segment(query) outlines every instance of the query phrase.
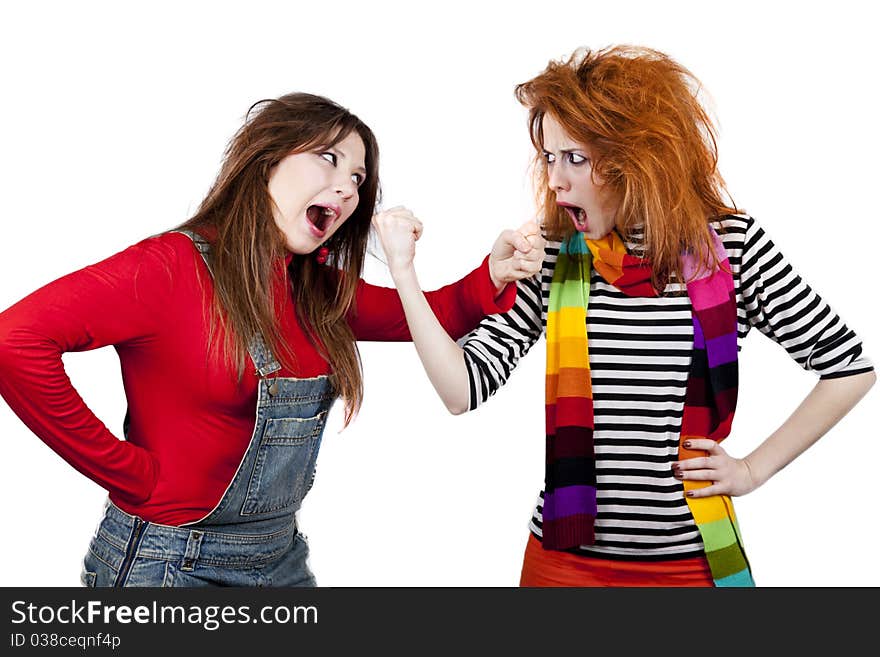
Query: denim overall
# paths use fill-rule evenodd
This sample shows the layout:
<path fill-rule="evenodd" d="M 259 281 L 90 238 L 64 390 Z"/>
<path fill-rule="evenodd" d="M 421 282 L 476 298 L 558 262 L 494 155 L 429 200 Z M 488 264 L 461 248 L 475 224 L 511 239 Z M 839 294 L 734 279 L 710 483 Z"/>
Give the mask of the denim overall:
<path fill-rule="evenodd" d="M 297 531 L 295 514 L 314 479 L 315 466 L 327 414 L 335 398 L 327 376 L 304 379 L 271 377 L 281 367 L 259 336 L 249 346 L 249 354 L 260 377 L 254 430 L 251 441 L 230 484 L 216 507 L 205 518 L 179 527 L 157 524 L 125 513 L 109 500 L 83 562 L 82 583 L 87 586 L 113 587 L 278 586 L 316 586 L 315 580 L 307 564 L 308 546 L 303 536 Z M 187 232 L 207 263 L 208 245 L 198 236 Z"/>

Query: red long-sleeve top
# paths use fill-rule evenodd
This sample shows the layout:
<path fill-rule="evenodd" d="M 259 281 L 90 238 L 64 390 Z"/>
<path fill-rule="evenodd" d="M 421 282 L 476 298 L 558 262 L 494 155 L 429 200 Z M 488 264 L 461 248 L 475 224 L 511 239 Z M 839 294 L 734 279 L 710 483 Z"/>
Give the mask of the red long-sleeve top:
<path fill-rule="evenodd" d="M 72 466 L 109 491 L 111 498 L 121 509 L 156 523 L 176 525 L 201 519 L 215 507 L 237 469 L 254 429 L 257 380 L 253 367 L 246 366 L 242 380 L 209 349 L 209 327 L 205 319 L 213 297 L 212 278 L 191 240 L 181 233 L 167 233 L 143 241 L 103 261 L 56 280 L 0 313 L 0 393 L 26 425 Z M 127 440 L 119 440 L 88 408 L 64 372 L 61 356 L 63 352 L 89 350 L 112 344 L 118 352 L 131 421 Z M 486 315 L 511 309 L 516 293 L 511 284 L 497 299 L 486 261 L 458 282 L 425 294 L 434 312 L 452 338 L 468 333 Z M 355 309 L 347 318 L 357 340 L 409 341 L 410 337 L 397 291 L 359 282 Z M 278 377 L 312 377 L 330 372 L 329 365 L 310 342 L 298 322 L 285 280 L 279 276 L 279 321 L 295 356 L 294 370 L 283 368 Z"/>

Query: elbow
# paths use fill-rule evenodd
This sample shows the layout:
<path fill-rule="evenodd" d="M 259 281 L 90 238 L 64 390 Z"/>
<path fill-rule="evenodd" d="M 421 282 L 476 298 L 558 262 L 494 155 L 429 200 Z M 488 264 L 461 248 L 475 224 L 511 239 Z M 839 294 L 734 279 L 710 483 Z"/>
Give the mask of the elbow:
<path fill-rule="evenodd" d="M 44 355 L 43 349 L 56 346 L 42 336 L 34 332 L 32 328 L 0 312 L 0 372 L 3 378 L 11 379 L 13 372 L 17 371 L 27 362 L 31 361 L 35 355 L 40 356 Z"/>
<path fill-rule="evenodd" d="M 453 415 L 461 415 L 465 413 L 469 410 L 469 406 L 466 401 L 456 400 L 444 400 L 444 403 L 449 413 Z"/>
<path fill-rule="evenodd" d="M 11 343 L 9 330 L 2 321 L 2 317 L 0 317 L 0 371 L 6 371 L 14 357 L 14 349 Z"/>

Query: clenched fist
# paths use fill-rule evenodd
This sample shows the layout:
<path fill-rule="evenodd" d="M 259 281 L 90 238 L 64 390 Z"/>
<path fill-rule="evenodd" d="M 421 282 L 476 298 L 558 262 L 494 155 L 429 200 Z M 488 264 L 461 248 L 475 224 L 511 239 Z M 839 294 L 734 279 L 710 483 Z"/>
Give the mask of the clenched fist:
<path fill-rule="evenodd" d="M 529 221 L 516 230 L 504 230 L 496 240 L 492 248 L 489 259 L 490 276 L 497 289 L 503 288 L 506 284 L 533 276 L 541 270 L 544 257 L 544 250 L 546 242 L 540 233 L 540 229 L 534 221 Z"/>
<path fill-rule="evenodd" d="M 396 207 L 376 213 L 371 220 L 375 227 L 387 259 L 387 264 L 392 275 L 402 271 L 411 266 L 415 253 L 415 242 L 421 236 L 423 228 L 422 224 L 409 209 L 401 206 Z"/>

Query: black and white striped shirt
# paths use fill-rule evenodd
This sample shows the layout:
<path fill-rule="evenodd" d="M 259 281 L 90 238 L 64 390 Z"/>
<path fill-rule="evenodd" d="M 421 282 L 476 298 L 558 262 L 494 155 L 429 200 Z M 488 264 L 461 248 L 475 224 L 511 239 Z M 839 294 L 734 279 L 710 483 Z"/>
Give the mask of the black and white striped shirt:
<path fill-rule="evenodd" d="M 683 494 L 683 484 L 672 476 L 671 463 L 676 460 L 693 339 L 691 305 L 683 284 L 670 283 L 661 297 L 627 297 L 592 270 L 587 322 L 594 414 L 598 514 L 595 522 L 596 545 L 580 547 L 580 553 L 609 558 L 660 559 L 693 557 L 704 553 L 701 539 Z M 753 326 L 784 347 L 796 362 L 826 378 L 856 374 L 874 369 L 863 355 L 860 340 L 813 290 L 793 271 L 773 243 L 750 216 L 731 216 L 713 224 L 724 244 L 732 269 L 736 292 L 739 342 Z M 470 378 L 470 410 L 478 407 L 503 385 L 520 358 L 539 340 L 545 328 L 550 284 L 560 244 L 549 241 L 541 274 L 519 283 L 515 306 L 506 313 L 489 316 L 470 334 L 461 339 Z M 534 535 L 541 537 L 543 494 L 542 490 L 529 526 Z M 627 243 L 629 250 L 638 250 L 638 244 Z"/>

